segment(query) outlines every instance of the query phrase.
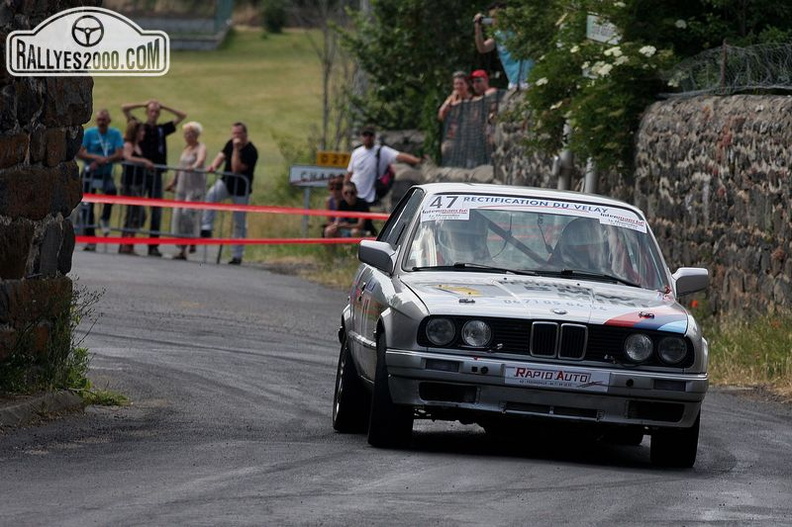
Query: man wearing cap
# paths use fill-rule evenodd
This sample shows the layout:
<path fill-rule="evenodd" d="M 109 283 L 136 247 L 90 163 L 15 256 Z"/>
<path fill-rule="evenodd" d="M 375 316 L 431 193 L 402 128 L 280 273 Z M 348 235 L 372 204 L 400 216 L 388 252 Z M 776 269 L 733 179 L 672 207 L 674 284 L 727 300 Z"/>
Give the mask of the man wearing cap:
<path fill-rule="evenodd" d="M 492 94 L 497 92 L 497 88 L 489 86 L 489 82 L 488 75 L 485 70 L 481 69 L 471 72 L 471 79 L 475 96 L 476 98 Z"/>
<path fill-rule="evenodd" d="M 404 153 L 384 145 L 375 145 L 376 129 L 372 126 L 364 126 L 361 131 L 361 145 L 352 151 L 345 178 L 345 182 L 351 181 L 356 184 L 358 198 L 370 204 L 376 201 L 375 181 L 393 162 L 401 162 L 414 165 L 421 162 L 418 158 L 408 153 Z"/>

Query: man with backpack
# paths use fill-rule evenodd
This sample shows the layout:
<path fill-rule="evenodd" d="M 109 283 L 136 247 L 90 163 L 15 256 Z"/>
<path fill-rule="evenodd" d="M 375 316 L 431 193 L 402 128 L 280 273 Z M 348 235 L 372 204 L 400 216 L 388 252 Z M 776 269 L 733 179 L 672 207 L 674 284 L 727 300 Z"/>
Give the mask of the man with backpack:
<path fill-rule="evenodd" d="M 351 181 L 356 185 L 358 198 L 369 204 L 374 204 L 382 197 L 389 187 L 383 179 L 379 196 L 377 192 L 377 181 L 390 170 L 390 165 L 395 162 L 401 162 L 415 165 L 420 163 L 420 159 L 408 153 L 404 153 L 384 145 L 375 145 L 376 129 L 372 126 L 364 126 L 361 131 L 361 145 L 352 152 L 348 166 L 345 182 Z M 389 180 L 392 182 L 392 173 Z"/>

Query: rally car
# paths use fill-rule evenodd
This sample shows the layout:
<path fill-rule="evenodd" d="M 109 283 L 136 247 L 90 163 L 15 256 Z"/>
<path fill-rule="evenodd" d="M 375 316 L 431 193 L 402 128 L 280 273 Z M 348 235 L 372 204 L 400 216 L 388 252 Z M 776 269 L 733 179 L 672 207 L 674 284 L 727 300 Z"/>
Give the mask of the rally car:
<path fill-rule="evenodd" d="M 677 299 L 708 287 L 707 269 L 685 267 L 669 272 L 643 212 L 627 203 L 595 195 L 520 187 L 439 182 L 413 187 L 397 205 L 376 241 L 362 240 L 357 251 L 361 264 L 352 283 L 339 330 L 340 349 L 333 407 L 333 427 L 340 432 L 367 432 L 369 444 L 379 447 L 401 447 L 410 443 L 414 419 L 458 420 L 503 433 L 516 422 L 530 426 L 577 425 L 636 444 L 650 434 L 650 459 L 656 465 L 689 467 L 695 463 L 702 405 L 708 386 L 708 345 L 696 320 Z"/>

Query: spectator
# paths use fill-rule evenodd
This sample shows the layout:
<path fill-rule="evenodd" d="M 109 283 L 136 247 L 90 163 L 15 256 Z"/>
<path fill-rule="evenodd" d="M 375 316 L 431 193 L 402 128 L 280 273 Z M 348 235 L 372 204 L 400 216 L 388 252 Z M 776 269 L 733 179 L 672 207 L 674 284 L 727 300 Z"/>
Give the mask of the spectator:
<path fill-rule="evenodd" d="M 343 191 L 344 176 L 342 175 L 330 179 L 328 183 L 328 190 L 329 194 L 325 200 L 325 210 L 333 211 L 338 210 L 339 205 L 343 199 L 342 189 Z M 335 222 L 336 218 L 335 216 L 327 216 L 327 222 L 322 227 L 322 235 L 323 237 L 326 228 Z"/>
<path fill-rule="evenodd" d="M 121 183 L 122 183 L 122 194 L 126 196 L 143 197 L 146 173 L 154 169 L 154 163 L 142 156 L 141 142 L 145 139 L 146 130 L 144 124 L 133 119 L 128 122 L 124 137 L 123 157 L 126 162 L 123 167 Z M 145 221 L 145 209 L 141 206 L 127 206 L 122 233 L 121 237 L 133 237 L 137 231 L 141 229 Z M 136 255 L 132 244 L 120 244 L 118 253 Z"/>
<path fill-rule="evenodd" d="M 338 216 L 334 222 L 325 228 L 324 238 L 344 237 L 376 236 L 377 232 L 371 219 L 342 217 Z M 338 211 L 359 212 L 370 212 L 370 208 L 365 201 L 358 199 L 356 185 L 350 181 L 343 184 L 343 199 L 339 204 Z"/>
<path fill-rule="evenodd" d="M 444 102 L 440 107 L 438 111 L 438 120 L 444 121 L 452 107 L 471 99 L 472 95 L 470 80 L 465 72 L 461 71 L 457 71 L 452 74 L 453 88 L 452 93 L 448 96 Z"/>
<path fill-rule="evenodd" d="M 169 191 L 175 191 L 174 199 L 179 201 L 198 202 L 205 200 L 207 177 L 203 170 L 207 154 L 206 145 L 198 140 L 202 131 L 202 126 L 197 122 L 191 121 L 182 126 L 183 132 L 186 143 L 179 160 L 179 170 L 176 171 L 173 179 L 165 189 Z M 200 233 L 200 218 L 198 209 L 174 208 L 171 229 L 178 237 L 197 237 Z M 187 245 L 179 245 L 180 252 L 173 259 L 187 260 Z"/>
<path fill-rule="evenodd" d="M 491 155 L 495 148 L 494 140 L 495 134 L 495 122 L 497 117 L 499 101 L 498 89 L 489 85 L 489 79 L 486 70 L 476 70 L 471 73 L 471 77 L 473 84 L 474 96 L 473 101 L 482 101 L 485 106 L 475 110 L 482 113 L 475 117 L 475 122 L 479 123 L 483 131 L 485 144 L 485 156 L 487 160 L 491 162 Z"/>
<path fill-rule="evenodd" d="M 114 163 L 123 160 L 123 139 L 121 133 L 118 129 L 109 127 L 111 119 L 108 109 L 100 109 L 95 116 L 96 126 L 88 128 L 84 133 L 81 147 L 76 156 L 84 161 L 83 180 L 83 193 L 95 194 L 99 190 L 108 195 L 117 195 L 117 190 L 113 178 Z M 85 203 L 82 209 L 88 213 L 83 215 L 82 221 L 87 236 L 95 236 L 95 222 L 94 207 L 92 203 Z M 109 225 L 112 209 L 112 204 L 106 203 L 103 208 L 99 223 L 105 236 L 109 235 Z M 84 251 L 96 251 L 96 244 L 89 243 L 84 247 Z"/>
<path fill-rule="evenodd" d="M 497 88 L 489 86 L 489 78 L 487 72 L 484 70 L 480 69 L 472 72 L 471 75 L 471 79 L 473 86 L 474 97 L 477 98 L 497 93 Z"/>
<path fill-rule="evenodd" d="M 151 161 L 156 165 L 164 166 L 168 163 L 166 137 L 176 131 L 176 126 L 186 118 L 186 114 L 178 110 L 162 105 L 159 101 L 152 99 L 145 103 L 129 103 L 122 106 L 123 111 L 128 120 L 133 119 L 132 110 L 139 108 L 146 108 L 146 119 L 145 123 L 146 131 L 145 138 L 141 145 L 143 156 Z M 165 169 L 159 168 L 148 172 L 144 190 L 148 197 L 161 199 L 163 195 L 162 174 Z M 161 227 L 162 207 L 152 207 L 150 228 L 152 237 L 157 239 Z M 175 115 L 177 117 L 165 123 L 158 123 L 162 109 Z M 148 250 L 148 255 L 158 257 L 162 256 L 157 245 L 151 244 Z"/>
<path fill-rule="evenodd" d="M 502 65 L 508 79 L 508 88 L 526 88 L 528 75 L 534 65 L 534 61 L 530 59 L 516 59 L 505 44 L 511 36 L 510 32 L 497 29 L 498 15 L 501 10 L 506 7 L 506 2 L 495 2 L 488 7 L 489 20 L 481 13 L 476 14 L 473 20 L 474 24 L 474 33 L 476 47 L 479 53 L 488 53 L 496 49 Z M 485 39 L 482 26 L 489 22 L 493 27 L 493 36 Z"/>
<path fill-rule="evenodd" d="M 344 181 L 355 183 L 359 198 L 370 205 L 376 201 L 375 182 L 378 177 L 383 174 L 390 164 L 397 162 L 402 162 L 416 165 L 421 161 L 411 154 L 400 152 L 390 147 L 382 145 L 375 147 L 375 127 L 366 125 L 361 131 L 362 144 L 352 152 Z"/>
<path fill-rule="evenodd" d="M 246 126 L 241 122 L 237 122 L 232 125 L 232 137 L 213 161 L 207 170 L 211 172 L 216 171 L 222 162 L 226 165 L 221 179 L 217 180 L 208 193 L 206 201 L 214 203 L 222 201 L 230 197 L 235 204 L 248 205 L 251 193 L 255 167 L 258 157 L 257 149 L 249 140 Z M 237 239 L 245 239 L 247 231 L 246 214 L 243 210 L 232 213 L 234 226 L 233 237 Z M 201 237 L 211 237 L 215 214 L 215 210 L 205 210 L 202 217 Z M 244 245 L 233 245 L 232 250 L 232 257 L 228 264 L 233 265 L 241 265 L 244 249 Z"/>

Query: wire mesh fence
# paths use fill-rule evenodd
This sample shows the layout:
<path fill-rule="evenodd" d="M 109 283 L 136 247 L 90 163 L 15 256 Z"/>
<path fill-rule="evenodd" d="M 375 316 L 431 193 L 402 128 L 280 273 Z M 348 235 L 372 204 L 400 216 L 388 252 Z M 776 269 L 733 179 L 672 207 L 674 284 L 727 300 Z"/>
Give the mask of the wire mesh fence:
<path fill-rule="evenodd" d="M 680 63 L 667 75 L 668 85 L 677 88 L 679 92 L 663 94 L 670 97 L 691 96 L 705 94 L 715 94 L 726 95 L 749 90 L 792 90 L 792 44 L 763 44 L 746 47 L 739 47 L 725 44 L 718 48 L 713 48 Z"/>
<path fill-rule="evenodd" d="M 450 110 L 443 122 L 443 129 L 441 145 L 441 165 L 445 167 L 473 168 L 482 165 L 491 164 L 494 147 L 494 136 L 495 120 L 503 93 L 501 90 L 480 98 L 468 100 L 451 106 Z"/>

